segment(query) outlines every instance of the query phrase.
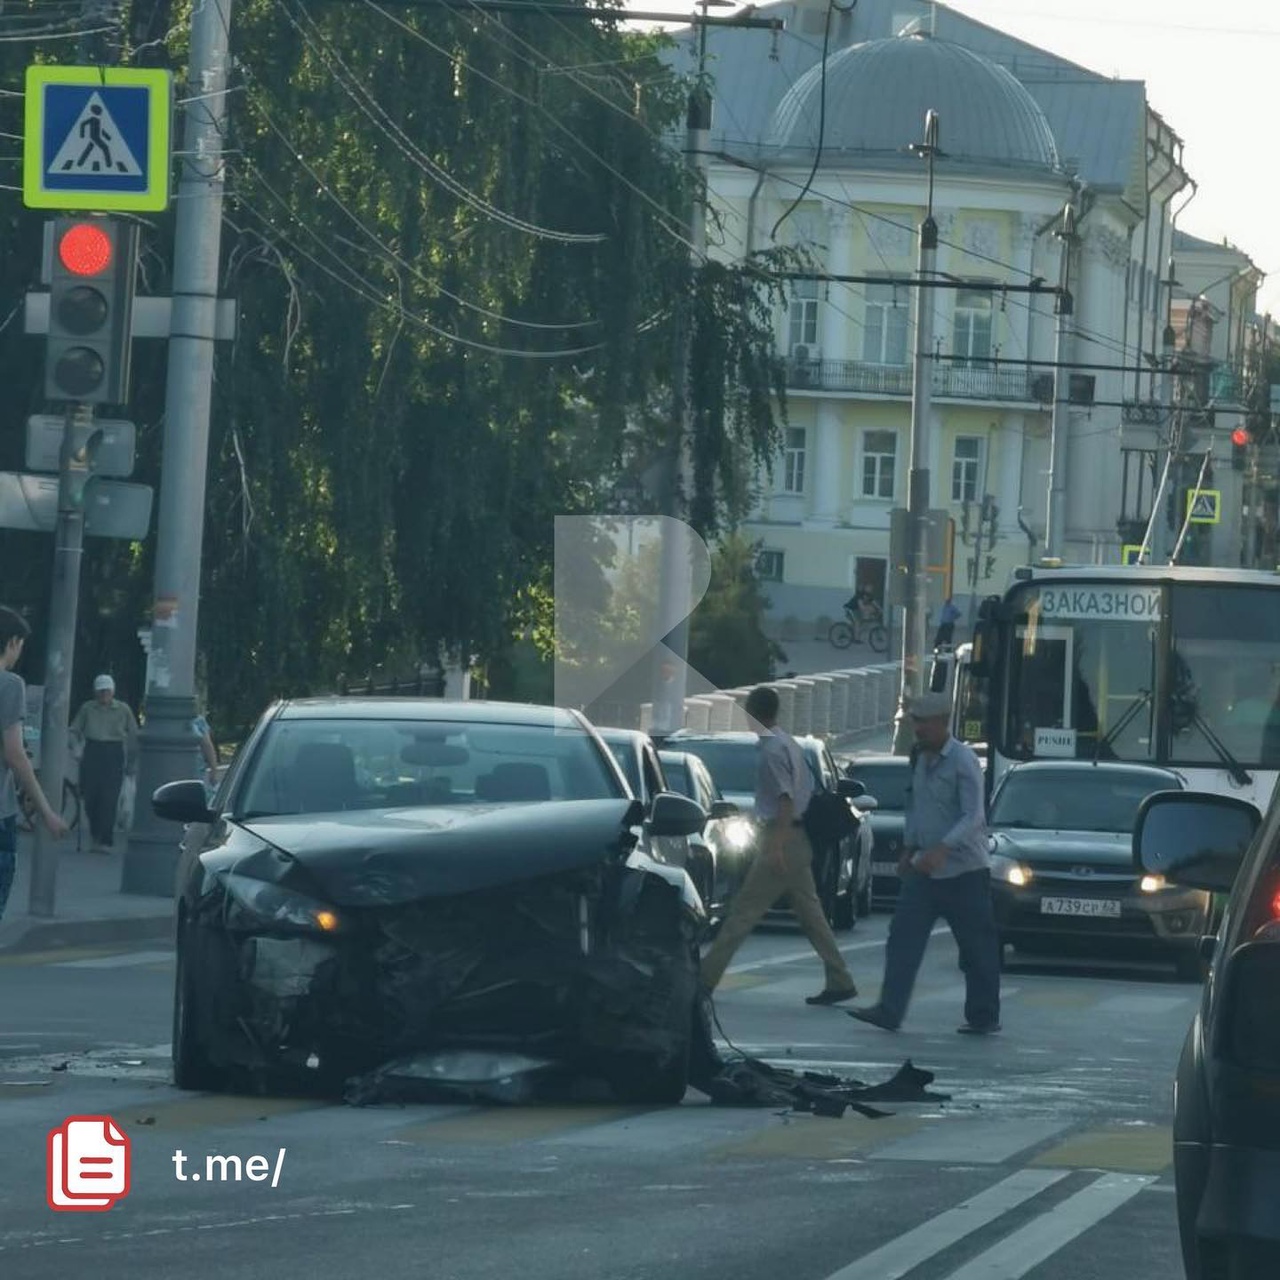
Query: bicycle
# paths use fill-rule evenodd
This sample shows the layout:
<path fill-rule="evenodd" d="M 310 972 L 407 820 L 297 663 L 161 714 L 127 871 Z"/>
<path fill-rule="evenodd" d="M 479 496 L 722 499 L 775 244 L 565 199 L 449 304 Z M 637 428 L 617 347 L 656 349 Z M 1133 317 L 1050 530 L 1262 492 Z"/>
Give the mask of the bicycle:
<path fill-rule="evenodd" d="M 867 643 L 874 653 L 886 652 L 888 641 L 886 628 L 877 620 L 869 622 L 846 606 L 845 611 L 846 619 L 833 624 L 829 631 L 828 639 L 836 649 L 845 649 L 856 643 Z"/>

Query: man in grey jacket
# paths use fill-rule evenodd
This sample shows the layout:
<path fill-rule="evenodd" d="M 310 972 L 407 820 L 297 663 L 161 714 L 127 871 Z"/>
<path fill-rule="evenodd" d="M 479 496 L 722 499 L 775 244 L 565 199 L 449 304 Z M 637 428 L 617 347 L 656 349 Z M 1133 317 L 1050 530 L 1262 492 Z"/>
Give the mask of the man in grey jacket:
<path fill-rule="evenodd" d="M 851 1017 L 886 1030 L 896 1030 L 905 1017 L 918 971 L 937 918 L 945 919 L 957 942 L 966 979 L 965 1024 L 958 1028 L 961 1033 L 985 1035 L 1000 1031 L 1000 946 L 991 897 L 989 859 L 982 768 L 973 750 L 950 735 L 950 698 L 946 694 L 928 693 L 912 701 L 909 711 L 915 726 L 916 739 L 899 873 L 904 881 L 887 942 L 884 978 L 879 1003 L 868 1008 L 847 1011 Z"/>

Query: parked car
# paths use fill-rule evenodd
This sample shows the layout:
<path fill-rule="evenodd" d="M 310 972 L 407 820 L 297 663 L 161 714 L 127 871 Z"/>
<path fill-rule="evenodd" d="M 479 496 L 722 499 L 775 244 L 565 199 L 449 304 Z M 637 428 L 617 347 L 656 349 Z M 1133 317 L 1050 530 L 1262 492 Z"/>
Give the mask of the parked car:
<path fill-rule="evenodd" d="M 336 1083 L 395 1061 L 461 1050 L 529 1055 L 609 1080 L 620 1097 L 643 1102 L 677 1101 L 685 1090 L 705 912 L 687 872 L 650 856 L 654 840 L 684 838 L 701 829 L 707 815 L 686 797 L 660 791 L 648 809 L 632 796 L 612 754 L 583 716 L 557 708 L 427 699 L 333 698 L 276 703 L 264 713 L 211 802 L 199 780 L 168 783 L 152 797 L 158 817 L 190 824 L 177 909 L 174 1068 L 179 1087 L 211 1090 L 298 1074 Z"/>
<path fill-rule="evenodd" d="M 990 807 L 993 897 L 1002 941 L 1021 951 L 1060 951 L 1083 942 L 1091 955 L 1110 950 L 1171 959 L 1184 980 L 1200 979 L 1199 939 L 1209 928 L 1213 905 L 1210 893 L 1169 884 L 1159 876 L 1135 875 L 1132 860 L 1132 828 L 1141 802 L 1152 793 L 1182 790 L 1183 779 L 1170 770 L 1145 765 L 1064 761 L 1024 763 L 1011 767 L 995 790 Z"/>
<path fill-rule="evenodd" d="M 818 894 L 833 930 L 851 929 L 857 917 L 869 915 L 871 907 L 872 832 L 864 817 L 873 805 L 868 797 L 865 809 L 855 795 L 858 784 L 842 779 L 829 750 L 820 739 L 808 736 L 797 739 L 819 788 L 845 794 L 858 821 L 857 832 L 841 842 L 838 848 L 815 849 L 814 875 Z M 748 732 L 700 732 L 681 729 L 664 740 L 667 747 L 696 755 L 703 760 L 725 798 L 739 805 L 744 813 L 753 813 L 756 767 L 759 748 L 758 735 Z M 785 898 L 779 900 L 771 915 L 786 914 Z M 752 848 L 753 856 L 758 846 L 758 838 Z"/>
<path fill-rule="evenodd" d="M 703 895 L 711 920 L 722 919 L 734 894 L 744 881 L 751 862 L 756 829 L 751 819 L 742 813 L 738 805 L 724 797 L 703 761 L 691 752 L 661 751 L 659 756 L 671 789 L 696 801 L 711 815 L 702 833 L 689 837 L 691 848 L 703 843 L 710 854 L 704 865 L 710 868 L 707 893 Z M 695 882 L 702 889 L 698 876 L 691 871 Z"/>
<path fill-rule="evenodd" d="M 1280 1042 L 1280 790 L 1275 794 L 1264 820 L 1250 803 L 1232 797 L 1183 791 L 1152 795 L 1139 808 L 1132 841 L 1136 874 L 1164 879 L 1190 892 L 1229 894 L 1217 936 L 1204 936 L 1200 946 L 1213 965 L 1176 1071 L 1173 1129 L 1176 1206 L 1187 1280 L 1267 1280 L 1280 1274 Z"/>
<path fill-rule="evenodd" d="M 905 825 L 906 794 L 910 781 L 910 765 L 908 757 L 883 754 L 859 755 L 843 765 L 844 775 L 863 784 L 867 797 L 874 797 L 877 805 L 868 818 L 873 837 L 872 882 L 872 906 L 891 909 L 896 905 L 901 886 L 898 870 Z"/>

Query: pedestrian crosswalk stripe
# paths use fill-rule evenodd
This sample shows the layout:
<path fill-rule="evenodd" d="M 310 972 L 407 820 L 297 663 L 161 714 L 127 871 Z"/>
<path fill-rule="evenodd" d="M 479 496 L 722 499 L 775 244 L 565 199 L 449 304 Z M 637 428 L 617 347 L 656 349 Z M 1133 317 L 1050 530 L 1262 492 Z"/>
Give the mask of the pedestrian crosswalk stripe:
<path fill-rule="evenodd" d="M 54 963 L 53 968 L 103 969 L 148 966 L 154 965 L 161 961 L 171 963 L 173 959 L 173 950 L 153 950 L 111 954 L 104 956 L 61 961 Z"/>
<path fill-rule="evenodd" d="M 1020 1007 L 1028 1009 L 1060 1010 L 1065 1009 L 1081 1009 L 1095 1006 L 1098 1002 L 1098 994 L 1093 991 L 1049 987 L 1022 991 L 1020 999 Z M 1007 998 L 1007 992 L 1002 991 L 1002 998 Z"/>
<path fill-rule="evenodd" d="M 1049 1120 L 979 1120 L 957 1119 L 931 1124 L 928 1128 L 882 1148 L 876 1152 L 876 1159 L 940 1163 L 993 1164 L 1005 1163 L 1021 1152 L 1054 1138 L 1069 1128 L 1069 1123 Z"/>
<path fill-rule="evenodd" d="M 152 1127 L 158 1130 L 205 1129 L 255 1123 L 304 1111 L 336 1110 L 336 1104 L 314 1099 L 245 1097 L 232 1095 L 193 1095 L 169 1101 L 150 1101 L 113 1110 L 113 1118 L 134 1136 Z"/>
<path fill-rule="evenodd" d="M 766 985 L 773 985 L 773 980 L 767 977 L 756 974 L 730 972 L 725 975 L 717 986 L 717 993 L 745 990 Z"/>
<path fill-rule="evenodd" d="M 1043 1192 L 1066 1176 L 1062 1171 L 1020 1170 L 956 1207 L 935 1217 L 831 1275 L 827 1280 L 899 1280 L 924 1263 Z"/>
<path fill-rule="evenodd" d="M 1121 1174 L 1106 1174 L 1002 1240 L 951 1274 L 947 1280 L 1019 1280 L 1075 1239 L 1117 1210 L 1149 1185 L 1155 1179 Z"/>
<path fill-rule="evenodd" d="M 1031 1163 L 1038 1166 L 1100 1169 L 1128 1173 L 1160 1173 L 1171 1166 L 1173 1154 L 1172 1130 L 1168 1126 L 1150 1125 L 1117 1125 L 1075 1134 L 1058 1146 L 1039 1155 Z"/>
<path fill-rule="evenodd" d="M 395 1132 L 394 1140 L 424 1144 L 512 1144 L 548 1138 L 575 1128 L 586 1128 L 642 1113 L 642 1109 L 617 1106 L 582 1105 L 578 1106 L 545 1106 L 509 1107 L 481 1110 L 410 1125 Z"/>
<path fill-rule="evenodd" d="M 715 1159 L 786 1158 L 824 1160 L 869 1153 L 886 1144 L 915 1132 L 926 1122 L 913 1116 L 893 1115 L 874 1120 L 851 1112 L 840 1121 L 803 1114 L 796 1114 L 747 1136 L 710 1148 L 709 1157 Z"/>
<path fill-rule="evenodd" d="M 1185 1008 L 1189 1010 L 1199 1002 L 1200 994 L 1198 990 L 1177 995 L 1167 995 L 1140 993 L 1115 995 L 1098 1000 L 1094 1006 L 1098 1013 L 1120 1015 L 1126 1017 L 1160 1016 Z"/>

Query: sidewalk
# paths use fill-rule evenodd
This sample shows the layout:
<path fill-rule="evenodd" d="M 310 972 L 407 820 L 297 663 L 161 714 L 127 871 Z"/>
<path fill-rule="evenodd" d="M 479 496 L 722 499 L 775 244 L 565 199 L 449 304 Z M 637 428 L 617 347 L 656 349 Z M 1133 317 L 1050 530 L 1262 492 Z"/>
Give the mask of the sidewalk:
<path fill-rule="evenodd" d="M 0 952 L 51 950 L 56 948 L 171 939 L 173 927 L 173 899 L 120 893 L 124 840 L 107 855 L 77 851 L 74 832 L 61 842 L 53 918 L 34 917 L 28 914 L 34 835 L 20 835 L 16 877 L 4 916 L 0 921 Z"/>

